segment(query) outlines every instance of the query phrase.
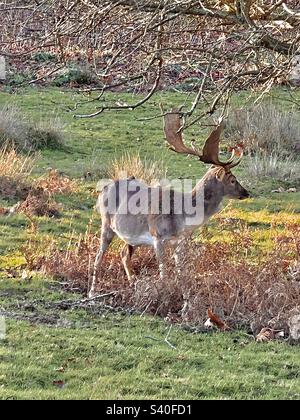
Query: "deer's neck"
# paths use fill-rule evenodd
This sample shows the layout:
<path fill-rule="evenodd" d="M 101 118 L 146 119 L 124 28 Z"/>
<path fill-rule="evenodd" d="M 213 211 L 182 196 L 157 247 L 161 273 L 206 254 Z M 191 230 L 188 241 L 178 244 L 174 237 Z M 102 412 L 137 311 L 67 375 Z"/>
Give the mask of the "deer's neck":
<path fill-rule="evenodd" d="M 222 182 L 218 181 L 216 177 L 215 171 L 212 169 L 198 182 L 192 193 L 197 205 L 203 205 L 203 199 L 204 201 L 204 222 L 206 221 L 216 213 L 218 212 L 221 203 L 224 197 L 224 187 Z"/>

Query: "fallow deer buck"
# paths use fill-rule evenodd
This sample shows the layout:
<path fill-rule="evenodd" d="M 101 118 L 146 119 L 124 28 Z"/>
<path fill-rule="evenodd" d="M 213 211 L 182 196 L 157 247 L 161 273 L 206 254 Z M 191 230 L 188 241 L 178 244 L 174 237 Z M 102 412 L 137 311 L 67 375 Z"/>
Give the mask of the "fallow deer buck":
<path fill-rule="evenodd" d="M 205 223 L 217 212 L 224 197 L 243 200 L 249 197 L 249 193 L 240 184 L 230 170 L 239 164 L 243 154 L 240 149 L 239 156 L 234 149 L 230 159 L 225 162 L 219 160 L 219 146 L 222 129 L 221 123 L 212 132 L 206 141 L 202 152 L 194 148 L 187 147 L 183 140 L 181 128 L 181 118 L 178 111 L 174 110 L 165 116 L 164 121 L 165 136 L 170 148 L 177 153 L 196 156 L 202 162 L 213 165 L 190 193 L 186 193 L 159 187 L 152 187 L 134 178 L 117 180 L 106 185 L 100 194 L 97 203 L 97 208 L 102 218 L 101 244 L 95 260 L 92 284 L 89 294 L 90 298 L 95 296 L 98 273 L 103 256 L 115 235 L 122 239 L 125 243 L 121 253 L 122 260 L 128 279 L 132 280 L 133 274 L 131 263 L 131 258 L 135 247 L 146 245 L 154 247 L 159 265 L 160 274 L 163 276 L 164 263 L 163 259 L 164 245 L 167 241 L 175 244 L 175 262 L 179 260 L 181 251 L 180 245 L 196 228 Z M 176 202 L 182 203 L 186 199 L 190 200 L 197 210 L 197 206 L 202 208 L 202 217 L 191 218 L 184 208 L 179 212 L 174 211 Z M 163 200 L 169 201 L 166 213 L 162 208 Z M 140 211 L 141 203 L 146 204 L 146 211 Z M 129 205 L 132 200 L 137 206 L 132 210 Z M 109 208 L 108 202 L 115 202 L 113 210 Z M 240 158 L 235 161 L 235 154 Z M 153 206 L 157 210 L 153 212 Z"/>

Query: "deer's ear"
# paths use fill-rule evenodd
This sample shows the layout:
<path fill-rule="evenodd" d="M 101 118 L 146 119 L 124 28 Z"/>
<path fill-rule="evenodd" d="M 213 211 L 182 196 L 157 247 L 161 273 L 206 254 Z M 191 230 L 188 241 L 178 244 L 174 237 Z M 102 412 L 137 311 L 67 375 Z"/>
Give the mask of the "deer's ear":
<path fill-rule="evenodd" d="M 218 181 L 222 182 L 224 179 L 226 172 L 224 168 L 220 168 L 216 173 L 216 177 Z"/>

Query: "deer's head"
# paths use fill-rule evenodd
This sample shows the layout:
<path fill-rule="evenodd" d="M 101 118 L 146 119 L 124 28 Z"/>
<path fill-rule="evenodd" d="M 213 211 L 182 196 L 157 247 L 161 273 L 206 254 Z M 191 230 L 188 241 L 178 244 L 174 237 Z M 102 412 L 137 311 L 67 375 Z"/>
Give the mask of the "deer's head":
<path fill-rule="evenodd" d="M 164 129 L 166 138 L 170 149 L 178 153 L 196 156 L 202 162 L 213 165 L 208 174 L 210 177 L 214 177 L 218 189 L 222 189 L 222 195 L 230 198 L 242 200 L 248 198 L 250 195 L 248 191 L 241 185 L 231 171 L 235 167 L 241 162 L 243 155 L 243 149 L 239 146 L 233 148 L 231 157 L 227 162 L 222 162 L 219 157 L 219 150 L 220 138 L 223 128 L 222 122 L 213 130 L 204 145 L 202 151 L 198 150 L 194 147 L 189 147 L 185 145 L 182 134 L 182 124 L 180 114 L 178 110 L 174 110 L 164 116 Z"/>
<path fill-rule="evenodd" d="M 213 167 L 211 171 L 211 175 L 216 177 L 217 182 L 221 184 L 220 186 L 223 190 L 223 196 L 232 199 L 237 199 L 241 200 L 249 198 L 250 196 L 249 192 L 240 184 L 236 177 L 232 174 L 231 170 L 221 167 Z"/>

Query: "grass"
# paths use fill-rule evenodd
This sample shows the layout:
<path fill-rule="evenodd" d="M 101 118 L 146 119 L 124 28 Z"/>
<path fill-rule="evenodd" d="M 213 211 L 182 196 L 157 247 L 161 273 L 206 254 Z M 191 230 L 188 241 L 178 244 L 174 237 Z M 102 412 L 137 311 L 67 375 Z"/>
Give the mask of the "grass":
<path fill-rule="evenodd" d="M 157 318 L 105 311 L 96 317 L 81 310 L 46 312 L 39 307 L 37 311 L 40 317 L 55 316 L 57 321 L 55 328 L 40 324 L 11 320 L 7 322 L 8 334 L 0 348 L 0 399 L 9 399 L 200 399 L 296 399 L 300 396 L 298 347 L 278 342 L 272 342 L 260 346 L 243 332 L 223 333 L 191 334 L 174 327 L 171 331 L 169 339 L 176 349 L 172 349 L 164 341 L 169 328 L 165 323 Z M 8 309 L 18 302 L 26 301 L 29 315 L 31 302 L 44 299 L 49 303 L 48 283 L 12 286 L 12 281 L 3 283 L 0 290 L 12 295 Z M 66 296 L 52 289 L 52 297 L 56 300 Z M 62 389 L 53 384 L 58 381 L 64 384 Z"/>
<path fill-rule="evenodd" d="M 139 121 L 143 117 L 157 115 L 159 100 L 168 106 L 182 103 L 182 94 L 163 93 L 144 107 L 135 111 L 107 113 L 96 119 L 73 119 L 72 105 L 81 98 L 73 91 L 54 89 L 28 89 L 16 94 L 0 93 L 0 105 L 14 104 L 33 120 L 41 121 L 60 116 L 67 133 L 64 148 L 59 150 L 43 149 L 30 177 L 38 177 L 53 167 L 79 181 L 76 190 L 70 193 L 55 194 L 55 200 L 62 205 L 61 218 L 34 217 L 35 227 L 25 215 L 15 214 L 9 217 L 0 217 L 0 307 L 14 314 L 7 321 L 7 338 L 0 342 L 0 399 L 63 399 L 116 398 L 143 399 L 147 398 L 242 399 L 298 399 L 300 395 L 299 378 L 299 348 L 283 342 L 274 342 L 258 345 L 243 332 L 202 334 L 192 334 L 176 327 L 171 330 L 170 340 L 177 350 L 172 349 L 164 341 L 169 326 L 163 321 L 153 317 L 111 312 L 95 313 L 81 309 L 65 310 L 54 309 L 49 303 L 65 299 L 79 299 L 79 296 L 67 294 L 51 280 L 29 272 L 26 279 L 21 280 L 22 272 L 26 269 L 22 249 L 32 240 L 41 245 L 54 239 L 64 250 L 72 235 L 83 235 L 90 220 L 92 231 L 98 231 L 101 222 L 94 212 L 96 181 L 106 173 L 108 161 L 127 152 L 138 152 L 144 158 L 161 159 L 167 167 L 169 177 L 183 177 L 200 178 L 206 169 L 195 160 L 172 154 L 164 147 L 161 120 Z M 295 182 L 265 178 L 257 180 L 248 178 L 245 161 L 235 172 L 239 178 L 252 192 L 253 198 L 244 202 L 225 203 L 225 208 L 204 230 L 198 233 L 198 240 L 207 241 L 226 240 L 230 234 L 230 223 L 222 223 L 230 218 L 248 226 L 255 238 L 255 252 L 248 258 L 254 258 L 272 249 L 275 235 L 285 229 L 285 222 L 300 224 L 300 193 L 271 193 L 272 189 L 300 186 Z M 287 95 L 282 89 L 276 93 L 278 103 L 283 107 L 288 108 Z M 194 126 L 188 133 L 188 137 L 205 138 L 204 133 Z M 234 100 L 238 106 L 247 102 L 247 93 L 243 92 Z M 16 199 L 4 200 L 0 198 L 0 208 L 15 204 Z M 65 382 L 64 388 L 58 388 L 52 383 L 58 380 Z M 128 103 L 133 99 L 127 94 L 121 98 Z M 91 178 L 85 180 L 84 175 L 91 172 Z M 79 111 L 86 112 L 89 107 L 83 106 Z M 117 100 L 112 94 L 108 100 Z M 161 339 L 156 341 L 147 336 Z"/>

